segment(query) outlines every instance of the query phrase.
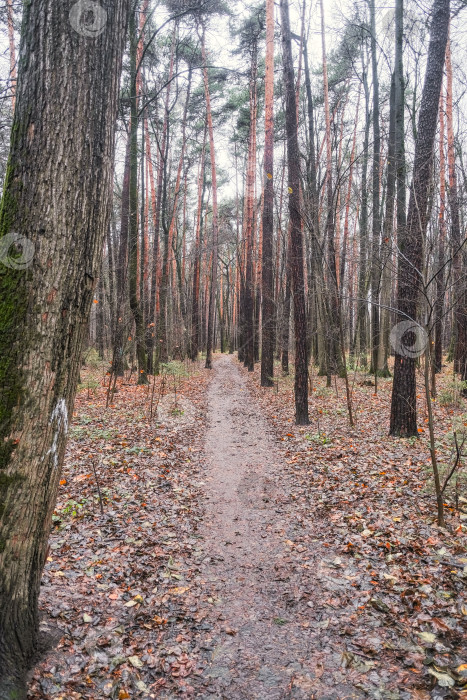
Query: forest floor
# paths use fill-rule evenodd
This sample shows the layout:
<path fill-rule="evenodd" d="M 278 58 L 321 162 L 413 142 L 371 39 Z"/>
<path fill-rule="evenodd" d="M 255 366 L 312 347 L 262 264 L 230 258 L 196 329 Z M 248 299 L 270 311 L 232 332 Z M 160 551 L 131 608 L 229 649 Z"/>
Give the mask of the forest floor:
<path fill-rule="evenodd" d="M 30 699 L 174 698 L 185 697 L 239 700 L 382 698 L 467 698 L 467 503 L 465 466 L 461 465 L 446 492 L 447 529 L 437 527 L 430 467 L 424 401 L 420 399 L 420 438 L 409 441 L 387 437 L 391 380 L 380 380 L 377 395 L 364 374 L 352 376 L 355 429 L 349 427 L 342 379 L 328 389 L 323 378 L 312 378 L 311 425 L 302 429 L 293 424 L 292 377 L 280 378 L 274 389 L 260 389 L 258 371 L 249 375 L 233 356 L 216 356 L 213 372 L 204 371 L 201 364 L 171 365 L 167 379 L 157 378 L 154 389 L 123 382 L 107 408 L 106 389 L 97 369 L 85 370 L 75 409 L 40 599 L 44 629 L 58 629 L 59 643 L 31 672 Z M 445 472 L 452 463 L 454 429 L 460 439 L 467 423 L 467 407 L 447 370 L 439 380 L 439 399 L 434 402 L 438 456 Z"/>

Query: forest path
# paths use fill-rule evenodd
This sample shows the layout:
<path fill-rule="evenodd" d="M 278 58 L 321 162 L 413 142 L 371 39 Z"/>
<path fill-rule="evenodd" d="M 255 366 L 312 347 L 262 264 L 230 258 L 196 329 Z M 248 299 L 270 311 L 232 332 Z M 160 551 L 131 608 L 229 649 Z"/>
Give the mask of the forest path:
<path fill-rule="evenodd" d="M 209 681 L 205 694 L 199 687 L 197 697 L 258 700 L 310 697 L 307 688 L 309 676 L 304 675 L 303 660 L 308 657 L 309 631 L 294 620 L 287 602 L 288 585 L 286 536 L 281 503 L 285 499 L 278 485 L 281 465 L 281 456 L 276 442 L 247 387 L 247 383 L 233 357 L 224 356 L 215 363 L 208 396 L 208 426 L 205 445 L 207 462 L 206 487 L 207 501 L 205 523 L 200 533 L 205 539 L 204 549 L 206 556 L 202 567 L 203 577 L 212 591 L 213 603 L 222 632 L 206 640 L 204 648 L 209 652 L 209 664 L 200 682 L 204 686 Z"/>

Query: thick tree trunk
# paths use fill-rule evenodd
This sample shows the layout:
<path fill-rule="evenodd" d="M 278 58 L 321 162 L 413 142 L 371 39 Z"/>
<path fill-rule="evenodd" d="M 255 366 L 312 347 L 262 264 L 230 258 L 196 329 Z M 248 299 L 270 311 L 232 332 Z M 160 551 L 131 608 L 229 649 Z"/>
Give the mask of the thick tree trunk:
<path fill-rule="evenodd" d="M 72 413 L 79 370 L 81 348 L 100 265 L 104 237 L 110 223 L 114 135 L 121 65 L 129 1 L 117 0 L 106 4 L 106 11 L 94 17 L 92 37 L 83 17 L 76 17 L 67 4 L 46 0 L 24 5 L 19 78 L 8 171 L 0 214 L 0 235 L 3 246 L 10 244 L 0 269 L 0 700 L 25 699 L 25 673 L 36 646 L 38 621 L 37 602 L 49 531 L 59 483 L 69 417 Z M 13 248 L 15 243 L 22 245 L 22 252 Z"/>
<path fill-rule="evenodd" d="M 406 231 L 399 243 L 400 251 L 398 273 L 398 320 L 417 323 L 417 303 L 422 275 L 423 247 L 427 224 L 428 197 L 432 171 L 433 154 L 449 24 L 450 0 L 434 0 L 433 15 L 427 65 L 418 124 L 413 174 L 410 192 Z M 416 357 L 411 350 L 413 339 L 406 339 L 400 332 L 395 357 L 390 426 L 390 434 L 403 437 L 417 436 L 416 389 L 416 380 L 415 371 Z"/>
<path fill-rule="evenodd" d="M 288 0 L 280 0 L 283 55 L 283 68 L 286 102 L 286 121 L 289 197 L 289 212 L 291 224 L 291 256 L 290 263 L 292 274 L 294 309 L 295 353 L 295 416 L 297 425 L 305 425 L 309 423 L 308 410 L 308 368 L 307 361 L 306 312 L 304 282 L 302 224 L 300 209 L 300 154 L 298 144 L 298 138 L 296 98 L 294 87 L 294 77 Z"/>

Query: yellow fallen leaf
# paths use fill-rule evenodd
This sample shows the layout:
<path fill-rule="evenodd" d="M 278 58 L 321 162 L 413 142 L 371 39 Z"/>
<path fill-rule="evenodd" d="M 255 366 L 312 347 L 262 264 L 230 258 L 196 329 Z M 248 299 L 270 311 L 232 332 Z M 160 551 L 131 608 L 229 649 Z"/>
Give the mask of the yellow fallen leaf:
<path fill-rule="evenodd" d="M 419 632 L 418 635 L 422 640 L 428 643 L 433 643 L 436 641 L 436 637 L 434 634 L 427 632 Z"/>
<path fill-rule="evenodd" d="M 189 590 L 189 587 L 175 587 L 171 589 L 170 590 L 169 592 L 175 595 L 180 595 L 184 593 Z"/>

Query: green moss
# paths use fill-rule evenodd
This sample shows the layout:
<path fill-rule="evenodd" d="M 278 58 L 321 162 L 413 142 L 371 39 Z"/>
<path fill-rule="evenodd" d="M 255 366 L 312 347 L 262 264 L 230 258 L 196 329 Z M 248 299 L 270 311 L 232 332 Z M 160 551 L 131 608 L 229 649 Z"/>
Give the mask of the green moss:
<path fill-rule="evenodd" d="M 7 474 L 4 472 L 0 471 L 0 519 L 4 516 L 6 521 L 8 518 L 8 510 L 6 506 L 8 491 L 14 486 L 19 484 L 25 480 L 25 476 L 19 472 L 15 472 L 11 474 Z"/>
<path fill-rule="evenodd" d="M 19 472 L 15 472 L 12 474 L 0 473 L 0 489 L 5 488 L 16 483 L 18 483 L 25 480 L 25 476 Z"/>
<path fill-rule="evenodd" d="M 26 344 L 24 333 L 27 309 L 27 297 L 25 283 L 28 274 L 27 270 L 16 270 L 0 264 L 0 471 L 8 466 L 14 446 L 10 439 L 12 414 L 14 409 L 21 401 L 24 391 L 24 379 L 21 367 Z M 22 185 L 15 175 L 11 159 L 15 156 L 11 155 L 7 168 L 4 191 L 0 209 L 0 238 L 15 230 L 18 210 L 16 196 Z M 20 137 L 20 127 L 16 122 L 12 131 L 12 149 Z"/>

